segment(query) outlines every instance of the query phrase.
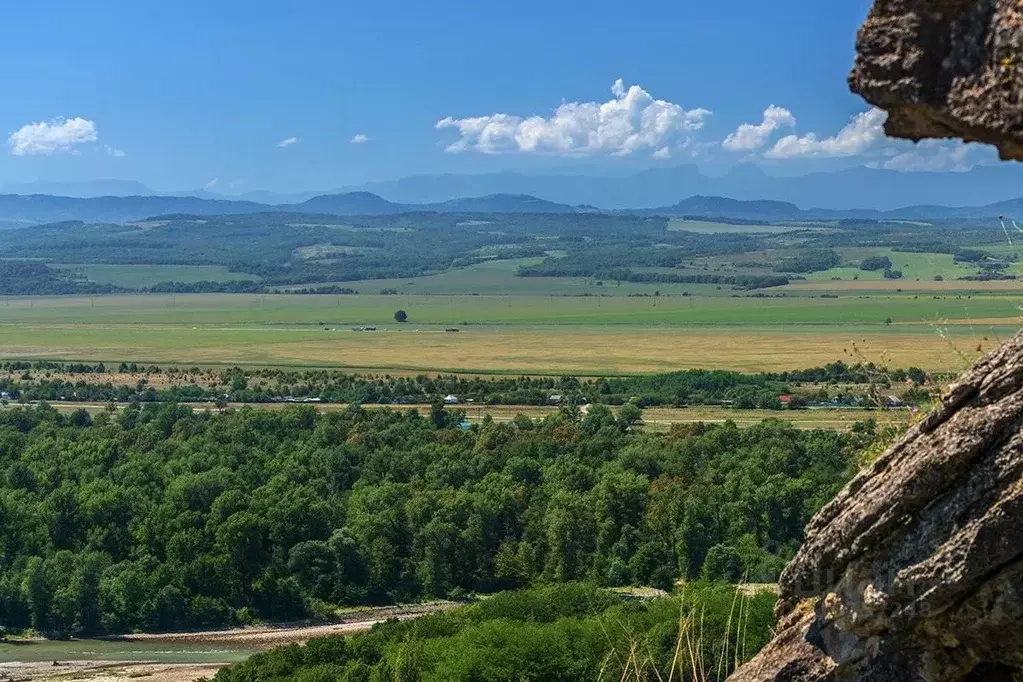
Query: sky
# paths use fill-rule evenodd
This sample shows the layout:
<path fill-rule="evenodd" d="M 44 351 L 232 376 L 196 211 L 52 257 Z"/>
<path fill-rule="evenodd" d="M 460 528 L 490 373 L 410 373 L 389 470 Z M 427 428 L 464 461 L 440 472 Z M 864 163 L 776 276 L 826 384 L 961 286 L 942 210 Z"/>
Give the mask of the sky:
<path fill-rule="evenodd" d="M 0 30 L 0 186 L 37 181 L 135 180 L 159 191 L 202 189 L 235 194 L 257 189 L 287 192 L 341 187 L 417 174 L 523 171 L 623 172 L 661 165 L 697 163 L 708 172 L 720 172 L 737 163 L 755 162 L 780 175 L 863 165 L 904 170 L 963 170 L 993 158 L 986 149 L 954 143 L 899 144 L 882 138 L 884 115 L 847 91 L 846 78 L 853 61 L 855 34 L 869 7 L 869 0 L 734 0 L 730 2 L 522 0 L 514 4 L 456 1 L 400 1 L 138 0 L 51 1 L 46 3 L 8 3 Z"/>

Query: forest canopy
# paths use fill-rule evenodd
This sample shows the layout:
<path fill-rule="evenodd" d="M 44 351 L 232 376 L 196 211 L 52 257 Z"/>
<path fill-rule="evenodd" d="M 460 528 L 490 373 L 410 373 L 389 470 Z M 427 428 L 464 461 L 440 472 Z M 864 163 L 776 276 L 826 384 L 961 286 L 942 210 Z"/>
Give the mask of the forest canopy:
<path fill-rule="evenodd" d="M 634 433 L 630 416 L 596 405 L 585 416 L 567 409 L 537 423 L 521 416 L 513 422 L 464 426 L 461 413 L 438 408 L 424 417 L 412 411 L 350 409 L 321 414 L 306 406 L 270 411 L 249 408 L 212 414 L 172 404 L 128 407 L 117 414 L 59 413 L 47 406 L 0 411 L 0 611 L 5 629 L 83 634 L 207 627 L 331 614 L 337 605 L 380 604 L 581 580 L 608 586 L 639 584 L 669 588 L 679 579 L 771 581 L 799 545 L 806 520 L 852 475 L 855 449 L 869 442 L 872 434 L 802 431 L 775 420 L 742 431 L 733 424 L 676 426 L 667 434 Z"/>

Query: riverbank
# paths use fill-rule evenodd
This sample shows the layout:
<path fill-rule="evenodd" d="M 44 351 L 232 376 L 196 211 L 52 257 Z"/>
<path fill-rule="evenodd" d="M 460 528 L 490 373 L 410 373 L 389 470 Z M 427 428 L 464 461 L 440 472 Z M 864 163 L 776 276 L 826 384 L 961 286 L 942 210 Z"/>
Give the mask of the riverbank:
<path fill-rule="evenodd" d="M 339 622 L 313 625 L 302 623 L 281 624 L 225 630 L 134 634 L 93 639 L 57 640 L 33 639 L 0 643 L 0 682 L 34 682 L 44 680 L 73 680 L 77 682 L 120 682 L 131 679 L 153 682 L 190 682 L 205 677 L 211 677 L 221 668 L 244 659 L 254 653 L 290 643 L 303 643 L 311 638 L 332 635 L 352 635 L 367 631 L 375 624 L 391 619 L 406 620 L 463 606 L 460 602 L 439 601 L 424 604 L 373 608 L 347 613 Z"/>

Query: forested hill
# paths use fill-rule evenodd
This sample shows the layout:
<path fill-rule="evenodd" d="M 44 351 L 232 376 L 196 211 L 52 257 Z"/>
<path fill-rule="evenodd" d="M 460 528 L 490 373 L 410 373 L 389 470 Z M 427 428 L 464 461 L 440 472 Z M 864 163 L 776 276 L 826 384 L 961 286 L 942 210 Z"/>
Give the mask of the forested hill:
<path fill-rule="evenodd" d="M 459 213 L 573 213 L 577 210 L 570 206 L 542 200 L 531 196 L 502 194 L 460 199 L 433 204 L 395 204 L 367 191 L 316 196 L 300 203 L 272 205 L 246 201 L 179 196 L 113 196 L 89 198 L 79 198 L 45 195 L 0 195 L 0 221 L 9 227 L 24 224 L 69 221 L 104 222 L 124 222 L 172 214 L 190 214 L 198 216 L 209 216 L 267 212 L 373 216 L 418 212 Z"/>
<path fill-rule="evenodd" d="M 265 212 L 298 213 L 356 216 L 378 216 L 420 212 L 449 213 L 514 213 L 555 214 L 601 212 L 591 205 L 570 205 L 523 194 L 498 194 L 453 199 L 441 202 L 417 204 L 391 202 L 373 193 L 360 191 L 316 196 L 299 203 L 269 204 L 229 199 L 188 196 L 113 196 L 81 198 L 36 194 L 30 195 L 0 194 L 0 227 L 67 221 L 105 222 L 125 222 L 172 214 L 211 216 Z M 700 217 L 762 221 L 861 219 L 887 220 L 992 218 L 1002 214 L 1019 215 L 1023 212 L 1023 199 L 1015 199 L 986 205 L 954 207 L 929 205 L 913 205 L 893 210 L 801 208 L 792 203 L 767 200 L 738 200 L 724 197 L 695 195 L 668 206 L 652 208 L 637 206 L 604 213 L 632 213 L 687 217 Z"/>
<path fill-rule="evenodd" d="M 66 416 L 47 408 L 0 410 L 0 627 L 55 633 L 100 633 L 206 627 L 330 614 L 338 604 L 376 604 L 585 579 L 601 585 L 655 585 L 670 588 L 678 578 L 772 581 L 800 543 L 807 519 L 852 475 L 856 449 L 872 441 L 872 432 L 801 431 L 775 420 L 743 431 L 730 424 L 677 426 L 668 434 L 632 433 L 630 418 L 596 405 L 585 417 L 560 412 L 538 423 L 527 419 L 465 427 L 461 413 L 437 409 L 424 418 L 413 412 L 352 409 L 324 415 L 308 407 L 274 411 L 246 409 L 215 414 L 166 405 L 128 408 L 118 414 L 76 412 Z"/>

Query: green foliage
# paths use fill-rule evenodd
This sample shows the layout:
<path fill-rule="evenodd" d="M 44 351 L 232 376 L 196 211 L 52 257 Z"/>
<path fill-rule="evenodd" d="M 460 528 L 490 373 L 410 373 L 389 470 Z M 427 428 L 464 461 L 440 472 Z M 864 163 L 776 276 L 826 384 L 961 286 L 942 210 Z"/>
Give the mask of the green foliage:
<path fill-rule="evenodd" d="M 305 647 L 291 646 L 256 655 L 217 674 L 215 682 L 275 682 L 279 680 L 366 680 L 441 682 L 516 682 L 520 680 L 583 681 L 602 679 L 653 680 L 675 678 L 683 671 L 689 680 L 695 667 L 708 682 L 719 682 L 733 669 L 735 659 L 750 658 L 770 637 L 772 595 L 740 598 L 732 587 L 701 584 L 687 586 L 683 599 L 660 599 L 644 603 L 622 603 L 615 595 L 579 585 L 568 585 L 500 594 L 468 608 L 406 622 L 393 621 L 376 626 L 370 633 L 348 639 L 337 637 L 311 640 Z M 722 659 L 726 644 L 729 652 L 727 663 Z M 676 659 L 676 648 L 680 645 L 684 654 Z"/>
<path fill-rule="evenodd" d="M 106 368 L 85 363 L 0 362 L 0 370 L 15 372 L 35 369 L 44 373 L 25 380 L 0 378 L 0 389 L 17 399 L 32 401 L 79 400 L 93 402 L 210 402 L 223 400 L 226 392 L 234 402 L 255 403 L 280 402 L 288 396 L 295 398 L 316 398 L 323 402 L 353 404 L 427 404 L 439 402 L 448 394 L 490 405 L 550 405 L 552 396 L 561 396 L 560 404 L 577 405 L 592 403 L 615 405 L 634 403 L 635 407 L 702 405 L 719 405 L 725 400 L 740 408 L 782 409 L 778 395 L 798 392 L 797 383 L 827 383 L 891 385 L 912 376 L 917 384 L 925 380 L 919 368 L 885 369 L 871 363 L 851 366 L 838 362 L 815 368 L 787 372 L 749 374 L 718 370 L 692 370 L 640 376 L 581 379 L 572 376 L 550 377 L 467 377 L 455 375 L 427 376 L 364 376 L 329 370 L 223 369 L 213 384 L 179 370 L 123 363 L 118 371 L 165 375 L 169 386 L 157 388 L 142 383 L 136 386 L 45 377 L 48 371 L 70 374 L 104 373 Z M 626 421 L 636 421 L 629 407 Z"/>
<path fill-rule="evenodd" d="M 70 272 L 53 268 L 43 263 L 32 261 L 24 261 L 0 259 L 0 295 L 51 294 L 99 294 L 119 291 L 119 287 L 85 281 Z"/>
<path fill-rule="evenodd" d="M 806 249 L 795 255 L 783 259 L 773 268 L 777 272 L 807 273 L 827 270 L 837 266 L 842 262 L 841 256 L 833 250 L 816 248 L 817 249 Z"/>
<path fill-rule="evenodd" d="M 464 430 L 442 408 L 432 420 L 411 412 L 353 409 L 321 414 L 310 408 L 198 413 L 179 405 L 130 406 L 112 418 L 65 416 L 48 407 L 0 411 L 0 613 L 7 628 L 67 633 L 94 633 L 228 625 L 253 619 L 286 620 L 324 612 L 325 604 L 374 604 L 577 580 L 606 584 L 653 584 L 670 588 L 679 577 L 697 578 L 716 545 L 736 547 L 751 581 L 769 581 L 800 543 L 805 522 L 851 474 L 853 438 L 831 431 L 801 431 L 774 420 L 742 431 L 733 425 L 676 427 L 667 435 L 633 433 L 607 407 L 595 406 L 578 422 L 559 412 L 540 422 L 487 423 Z"/>
<path fill-rule="evenodd" d="M 892 265 L 891 259 L 887 256 L 875 256 L 864 258 L 861 262 L 860 269 L 866 271 L 888 270 L 891 269 Z"/>

